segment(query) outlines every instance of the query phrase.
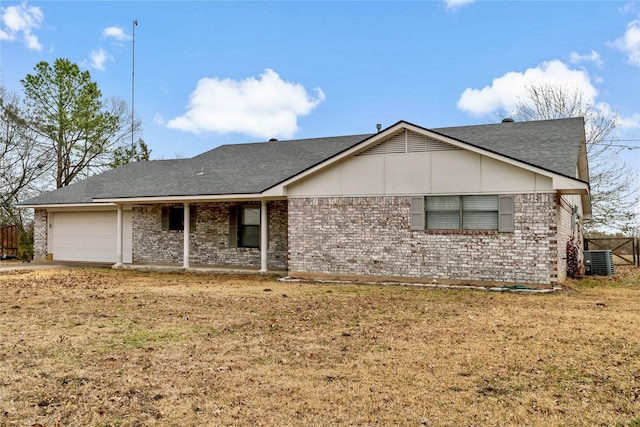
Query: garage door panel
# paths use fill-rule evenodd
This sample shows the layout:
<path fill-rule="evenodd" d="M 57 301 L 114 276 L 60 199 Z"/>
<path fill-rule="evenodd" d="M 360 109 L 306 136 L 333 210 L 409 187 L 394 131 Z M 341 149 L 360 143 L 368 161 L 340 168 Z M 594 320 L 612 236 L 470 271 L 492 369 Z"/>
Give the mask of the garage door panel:
<path fill-rule="evenodd" d="M 53 255 L 54 260 L 69 261 L 117 262 L 116 244 L 117 238 L 117 211 L 102 211 L 100 212 L 57 212 L 52 214 L 50 234 L 50 251 Z M 123 216 L 123 262 L 131 263 L 132 224 L 130 211 L 124 211 Z"/>

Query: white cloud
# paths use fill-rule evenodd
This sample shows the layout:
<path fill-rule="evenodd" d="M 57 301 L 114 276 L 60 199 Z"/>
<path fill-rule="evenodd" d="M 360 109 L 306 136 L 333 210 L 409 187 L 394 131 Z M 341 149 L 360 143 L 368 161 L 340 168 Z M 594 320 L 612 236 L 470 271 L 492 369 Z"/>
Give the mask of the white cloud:
<path fill-rule="evenodd" d="M 552 60 L 541 64 L 537 67 L 528 69 L 524 72 L 510 72 L 493 80 L 491 85 L 480 89 L 467 88 L 462 94 L 457 104 L 458 109 L 474 114 L 479 115 L 504 111 L 511 112 L 525 94 L 526 88 L 532 85 L 547 84 L 558 85 L 581 92 L 585 102 L 593 104 L 598 92 L 592 84 L 587 71 L 570 69 L 562 62 L 558 60 Z"/>
<path fill-rule="evenodd" d="M 473 3 L 475 0 L 444 0 L 445 4 L 447 10 L 456 10 L 460 8 L 469 4 Z"/>
<path fill-rule="evenodd" d="M 616 40 L 613 44 L 614 47 L 625 53 L 628 57 L 628 61 L 631 65 L 640 66 L 640 20 L 635 20 L 627 25 L 627 29 L 624 35 Z"/>
<path fill-rule="evenodd" d="M 18 40 L 22 40 L 29 49 L 39 51 L 43 48 L 37 37 L 33 34 L 33 30 L 39 28 L 44 20 L 44 15 L 39 7 L 29 6 L 25 1 L 18 5 L 11 6 L 4 8 L 0 8 L 1 18 L 4 28 L 0 28 L 0 40 L 11 41 Z"/>
<path fill-rule="evenodd" d="M 127 35 L 121 27 L 111 26 L 113 27 L 108 27 L 103 30 L 102 34 L 102 38 L 106 39 L 108 38 L 112 38 L 118 41 L 126 41 L 131 40 L 131 36 Z"/>
<path fill-rule="evenodd" d="M 617 10 L 621 13 L 630 13 L 634 12 L 635 8 L 635 3 L 632 1 L 630 1 L 626 3 L 621 7 Z"/>
<path fill-rule="evenodd" d="M 592 50 L 589 54 L 581 55 L 576 52 L 571 52 L 570 57 L 570 63 L 579 63 L 587 61 L 595 62 L 594 63 L 599 66 L 602 66 L 603 62 L 600 56 L 596 51 Z"/>
<path fill-rule="evenodd" d="M 118 51 L 124 44 L 120 42 L 131 40 L 131 36 L 126 34 L 122 27 L 115 26 L 107 27 L 102 30 L 101 39 L 109 39 L 112 41 L 111 46 Z M 106 70 L 105 69 L 106 62 L 115 60 L 113 56 L 109 52 L 102 48 L 98 48 L 97 50 L 92 50 L 90 53 L 89 65 L 95 69 L 102 71 Z M 86 67 L 87 63 L 85 60 L 84 64 Z"/>
<path fill-rule="evenodd" d="M 99 50 L 94 50 L 90 52 L 91 66 L 96 69 L 103 71 L 105 70 L 105 65 L 106 61 L 114 59 L 108 52 L 101 48 L 97 49 Z"/>
<path fill-rule="evenodd" d="M 618 116 L 617 124 L 621 129 L 626 130 L 633 130 L 640 129 L 640 113 L 636 113 L 632 115 L 627 117 Z"/>
<path fill-rule="evenodd" d="M 315 88 L 316 96 L 310 96 L 301 84 L 284 81 L 274 70 L 267 69 L 257 78 L 251 77 L 240 81 L 227 78 L 202 78 L 191 95 L 187 113 L 166 122 L 167 127 L 194 133 L 241 133 L 260 138 L 282 137 L 291 138 L 298 129 L 297 122 L 298 117 L 307 115 L 326 98 L 320 88 Z M 161 117 L 156 117 L 156 123 L 162 122 Z"/>

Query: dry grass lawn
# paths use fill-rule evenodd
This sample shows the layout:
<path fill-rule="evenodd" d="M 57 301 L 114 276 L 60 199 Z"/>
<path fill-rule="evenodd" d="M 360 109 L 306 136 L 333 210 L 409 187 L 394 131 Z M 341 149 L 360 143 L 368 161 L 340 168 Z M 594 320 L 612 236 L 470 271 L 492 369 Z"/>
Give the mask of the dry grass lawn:
<path fill-rule="evenodd" d="M 0 426 L 115 426 L 286 425 L 531 426 L 640 426 L 640 270 L 621 269 L 615 278 L 587 279 L 569 284 L 569 289 L 555 294 L 523 294 L 374 285 L 282 283 L 270 277 L 231 275 L 208 275 L 99 270 L 0 272 Z"/>

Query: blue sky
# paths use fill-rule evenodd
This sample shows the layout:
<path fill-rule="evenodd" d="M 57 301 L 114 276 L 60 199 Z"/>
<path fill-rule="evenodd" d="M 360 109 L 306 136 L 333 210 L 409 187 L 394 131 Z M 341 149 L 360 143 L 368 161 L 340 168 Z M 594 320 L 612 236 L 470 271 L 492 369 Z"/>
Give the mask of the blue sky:
<path fill-rule="evenodd" d="M 302 138 L 375 132 L 376 122 L 386 127 L 402 119 L 428 128 L 498 122 L 500 112 L 508 112 L 531 81 L 559 83 L 579 88 L 594 105 L 617 112 L 620 118 L 619 136 L 628 146 L 640 146 L 640 2 L 604 1 L 513 1 L 359 1 L 355 2 L 197 1 L 1 1 L 0 6 L 0 84 L 11 90 L 21 92 L 20 80 L 40 61 L 66 57 L 90 72 L 106 97 L 122 97 L 131 105 L 133 20 L 139 21 L 135 29 L 135 112 L 143 121 L 143 137 L 152 150 L 154 159 L 192 156 L 225 143 L 264 141 L 270 138 Z M 640 150 L 621 150 L 621 156 L 640 171 Z"/>

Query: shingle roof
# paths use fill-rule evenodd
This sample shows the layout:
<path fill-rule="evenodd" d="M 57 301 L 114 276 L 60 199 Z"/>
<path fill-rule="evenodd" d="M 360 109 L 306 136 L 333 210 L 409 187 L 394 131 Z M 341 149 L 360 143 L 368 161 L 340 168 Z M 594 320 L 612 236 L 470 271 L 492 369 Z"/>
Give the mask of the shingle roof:
<path fill-rule="evenodd" d="M 449 136 L 492 152 L 500 154 L 571 178 L 575 178 L 578 158 L 584 130 L 584 122 L 583 118 L 562 119 L 522 122 L 508 122 L 496 124 L 431 129 L 438 133 Z"/>
<path fill-rule="evenodd" d="M 215 195 L 260 193 L 358 144 L 375 134 L 358 135 L 230 145 L 221 146 L 189 159 L 151 161 L 131 163 L 25 201 L 21 205 L 38 205 L 91 203 L 93 199 Z M 530 122 L 523 122 L 430 129 L 432 131 L 464 142 L 574 179 L 583 128 L 583 120 L 579 118 Z"/>

